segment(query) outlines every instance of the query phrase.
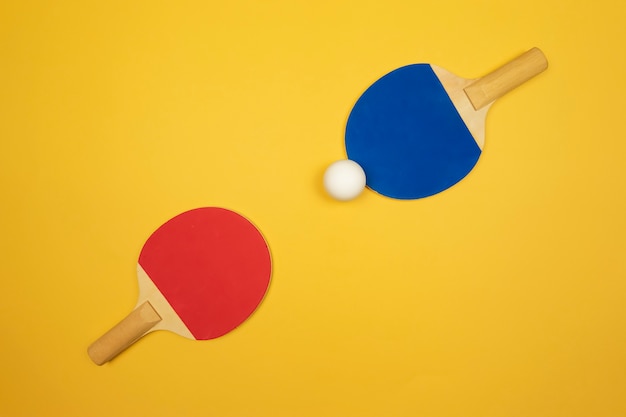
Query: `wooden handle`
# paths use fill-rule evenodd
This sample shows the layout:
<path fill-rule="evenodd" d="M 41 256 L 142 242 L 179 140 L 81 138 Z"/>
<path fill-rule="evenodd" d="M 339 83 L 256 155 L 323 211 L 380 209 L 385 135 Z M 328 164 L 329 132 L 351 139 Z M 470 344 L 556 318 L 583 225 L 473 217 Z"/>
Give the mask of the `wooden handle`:
<path fill-rule="evenodd" d="M 500 97 L 542 72 L 549 66 L 546 58 L 540 49 L 533 48 L 491 73 L 479 79 L 464 89 L 475 110 L 479 110 Z"/>
<path fill-rule="evenodd" d="M 146 301 L 135 309 L 124 319 L 92 344 L 88 349 L 88 355 L 97 365 L 101 365 L 109 361 L 127 348 L 156 325 L 161 319 L 150 303 Z"/>

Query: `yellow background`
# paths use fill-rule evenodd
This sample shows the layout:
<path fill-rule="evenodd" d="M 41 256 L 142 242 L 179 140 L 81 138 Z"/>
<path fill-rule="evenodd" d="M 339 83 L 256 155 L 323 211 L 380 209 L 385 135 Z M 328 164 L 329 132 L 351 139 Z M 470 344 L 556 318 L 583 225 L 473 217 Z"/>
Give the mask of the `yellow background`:
<path fill-rule="evenodd" d="M 519 2 L 479 0 L 155 1 L 4 1 L 0 7 L 0 293 L 0 416 L 19 416 L 463 416 L 626 417 L 626 196 L 626 131 L 624 122 L 626 10 L 617 0 L 534 0 Z M 551 68 L 496 103 L 488 115 L 486 149 L 476 169 L 456 187 L 423 201 L 395 201 L 367 191 L 355 201 L 341 204 L 325 196 L 320 180 L 327 164 L 344 157 L 343 130 L 351 106 L 365 88 L 388 71 L 409 63 L 432 62 L 468 78 L 482 75 L 533 46 L 543 48 Z M 177 213 L 200 206 L 221 206 L 244 213 L 262 229 L 274 254 L 273 282 L 263 305 L 242 327 L 218 340 L 197 343 L 166 332 L 150 334 L 109 364 L 98 368 L 87 358 L 86 347 L 133 308 L 137 293 L 134 265 L 143 242 L 156 227 Z"/>

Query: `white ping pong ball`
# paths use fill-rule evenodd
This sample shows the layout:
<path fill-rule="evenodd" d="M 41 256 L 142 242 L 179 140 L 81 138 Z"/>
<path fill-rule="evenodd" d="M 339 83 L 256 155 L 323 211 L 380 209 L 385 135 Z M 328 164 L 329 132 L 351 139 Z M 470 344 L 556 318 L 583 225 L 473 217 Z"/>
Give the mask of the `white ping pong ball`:
<path fill-rule="evenodd" d="M 323 180 L 325 188 L 329 195 L 338 200 L 343 201 L 351 200 L 359 196 L 365 187 L 366 183 L 366 179 L 365 172 L 359 164 L 351 160 L 340 160 L 333 163 L 326 169 Z"/>

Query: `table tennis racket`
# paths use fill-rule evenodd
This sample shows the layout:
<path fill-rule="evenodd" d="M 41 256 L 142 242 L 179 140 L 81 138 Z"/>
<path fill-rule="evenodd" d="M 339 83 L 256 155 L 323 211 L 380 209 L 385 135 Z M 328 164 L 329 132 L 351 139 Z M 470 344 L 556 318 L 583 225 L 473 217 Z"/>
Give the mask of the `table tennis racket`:
<path fill-rule="evenodd" d="M 400 199 L 414 199 L 426 197 L 440 192 L 452 186 L 465 177 L 473 168 L 481 155 L 484 144 L 485 121 L 488 109 L 495 100 L 543 71 L 547 68 L 547 60 L 539 49 L 533 48 L 482 78 L 476 79 L 465 79 L 457 76 L 440 67 L 427 64 L 413 64 L 399 68 L 385 75 L 368 88 L 356 102 L 348 118 L 345 134 L 345 142 L 348 158 L 358 163 L 365 171 L 368 187 L 385 196 Z"/>
<path fill-rule="evenodd" d="M 268 246 L 260 231 L 247 219 L 232 211 L 216 207 L 206 207 L 187 211 L 172 218 L 157 229 L 146 241 L 140 253 L 137 268 L 139 287 L 139 295 L 136 307 L 128 316 L 92 344 L 88 349 L 89 357 L 98 365 L 108 362 L 144 335 L 155 330 L 168 330 L 191 339 L 206 340 L 219 337 L 236 328 L 252 314 L 264 297 L 269 285 L 271 272 L 271 257 Z"/>

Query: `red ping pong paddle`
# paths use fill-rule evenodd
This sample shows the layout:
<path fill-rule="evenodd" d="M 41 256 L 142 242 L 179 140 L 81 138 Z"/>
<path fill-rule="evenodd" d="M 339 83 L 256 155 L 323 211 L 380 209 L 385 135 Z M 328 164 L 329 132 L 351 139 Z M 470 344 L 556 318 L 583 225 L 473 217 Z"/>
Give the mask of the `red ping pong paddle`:
<path fill-rule="evenodd" d="M 168 330 L 191 339 L 206 340 L 219 337 L 236 328 L 253 313 L 264 297 L 269 285 L 271 273 L 271 256 L 265 240 L 257 228 L 247 219 L 232 211 L 215 207 L 206 207 L 188 211 L 174 217 L 158 228 L 146 241 L 141 251 L 138 262 L 139 297 L 135 309 L 124 319 L 87 348 L 89 356 L 98 366 L 108 362 L 144 335 L 155 330 Z"/>
<path fill-rule="evenodd" d="M 497 99 L 546 69 L 548 64 L 544 54 L 537 48 L 533 48 L 494 71 L 478 79 L 467 79 L 459 77 L 442 68 L 427 64 L 416 64 L 404 66 L 385 75 L 369 87 L 356 102 L 347 121 L 345 141 L 348 158 L 358 163 L 366 174 L 367 186 L 385 196 L 401 199 L 414 199 L 426 197 L 440 192 L 452 186 L 462 179 L 473 169 L 481 154 L 484 143 L 486 114 L 492 103 Z"/>

